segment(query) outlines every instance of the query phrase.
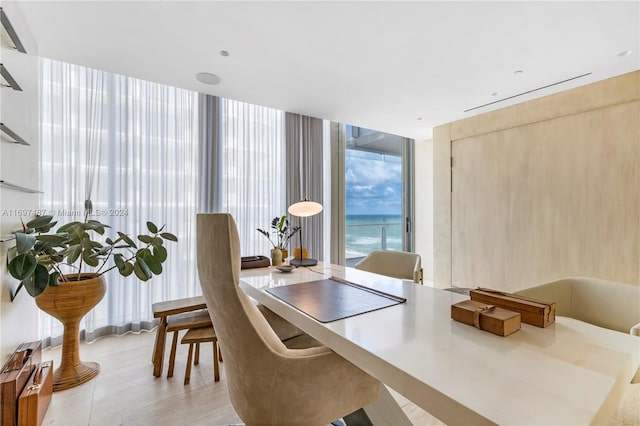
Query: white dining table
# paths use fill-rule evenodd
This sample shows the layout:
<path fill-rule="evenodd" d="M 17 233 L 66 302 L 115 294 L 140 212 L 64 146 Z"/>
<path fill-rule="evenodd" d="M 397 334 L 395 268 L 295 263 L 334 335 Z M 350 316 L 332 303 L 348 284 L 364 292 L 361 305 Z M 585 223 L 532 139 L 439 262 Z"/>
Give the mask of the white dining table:
<path fill-rule="evenodd" d="M 572 425 L 607 424 L 619 404 L 625 389 L 640 364 L 640 338 L 564 317 L 557 317 L 555 323 L 545 329 L 523 324 L 520 330 L 507 337 L 501 337 L 452 320 L 450 316 L 450 305 L 469 297 L 460 294 L 336 265 L 321 263 L 314 267 L 296 269 L 291 272 L 281 272 L 274 268 L 242 270 L 240 287 L 250 296 L 445 423 L 451 425 L 499 424 L 504 425 Z M 331 275 L 407 299 L 405 303 L 327 323 L 321 323 L 264 290 L 270 288 L 323 279 Z"/>

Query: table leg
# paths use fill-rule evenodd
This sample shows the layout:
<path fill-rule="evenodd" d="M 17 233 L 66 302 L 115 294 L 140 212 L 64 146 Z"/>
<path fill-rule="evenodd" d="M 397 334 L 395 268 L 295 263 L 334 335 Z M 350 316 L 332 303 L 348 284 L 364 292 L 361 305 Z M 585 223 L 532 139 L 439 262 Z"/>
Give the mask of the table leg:
<path fill-rule="evenodd" d="M 380 393 L 378 399 L 365 407 L 363 407 L 365 412 L 373 425 L 387 425 L 391 424 L 399 426 L 412 426 L 411 422 L 395 399 L 388 390 L 384 384 L 381 384 L 380 389 Z"/>
<path fill-rule="evenodd" d="M 166 337 L 167 320 L 166 317 L 161 317 L 159 326 L 156 331 L 156 338 L 152 358 L 153 368 L 154 366 L 153 375 L 156 377 L 160 377 L 162 374 L 164 357 Z"/>

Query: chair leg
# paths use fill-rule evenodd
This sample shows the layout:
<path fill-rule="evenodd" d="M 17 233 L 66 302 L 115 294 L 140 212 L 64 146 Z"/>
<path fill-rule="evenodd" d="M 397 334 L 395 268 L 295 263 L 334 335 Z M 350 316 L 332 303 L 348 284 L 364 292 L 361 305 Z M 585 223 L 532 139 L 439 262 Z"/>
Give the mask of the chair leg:
<path fill-rule="evenodd" d="M 184 385 L 188 385 L 190 381 L 191 367 L 193 351 L 193 343 L 191 343 L 190 345 L 189 343 L 188 357 L 187 361 L 185 374 Z"/>
<path fill-rule="evenodd" d="M 215 339 L 213 342 L 213 353 L 214 373 L 214 382 L 218 382 L 220 379 L 219 374 L 219 370 L 218 355 L 217 357 L 218 351 L 218 347 L 217 342 Z"/>
<path fill-rule="evenodd" d="M 219 362 L 223 362 L 222 352 L 221 351 L 220 346 L 221 345 L 217 344 L 218 349 L 217 350 L 219 358 Z"/>
<path fill-rule="evenodd" d="M 177 329 L 173 334 L 172 344 L 171 349 L 169 361 L 169 366 L 167 376 L 168 378 L 173 377 L 173 373 L 174 369 L 175 359 L 177 344 L 179 332 Z"/>
<path fill-rule="evenodd" d="M 199 363 L 200 347 L 200 343 L 196 343 L 195 350 L 195 354 L 194 365 L 198 365 Z"/>

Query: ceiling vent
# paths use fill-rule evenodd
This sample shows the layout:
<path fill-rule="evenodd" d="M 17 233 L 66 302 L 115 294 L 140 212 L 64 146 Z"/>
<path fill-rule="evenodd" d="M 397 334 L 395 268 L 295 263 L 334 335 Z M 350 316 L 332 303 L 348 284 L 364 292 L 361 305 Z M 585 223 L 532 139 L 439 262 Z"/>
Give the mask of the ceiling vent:
<path fill-rule="evenodd" d="M 585 74 L 584 74 L 570 78 L 550 84 L 534 89 L 511 96 L 498 100 L 489 103 L 474 107 L 464 110 L 464 112 L 469 112 L 481 108 L 492 105 L 512 99 L 535 92 L 541 90 L 561 84 L 584 77 L 593 74 L 590 72 Z"/>

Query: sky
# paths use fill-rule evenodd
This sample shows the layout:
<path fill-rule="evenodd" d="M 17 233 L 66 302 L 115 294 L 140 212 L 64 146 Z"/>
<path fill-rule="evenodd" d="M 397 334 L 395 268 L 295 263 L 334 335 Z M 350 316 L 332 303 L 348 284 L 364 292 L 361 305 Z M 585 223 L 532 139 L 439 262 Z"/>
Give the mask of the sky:
<path fill-rule="evenodd" d="M 346 215 L 402 215 L 402 169 L 400 157 L 346 149 Z"/>

